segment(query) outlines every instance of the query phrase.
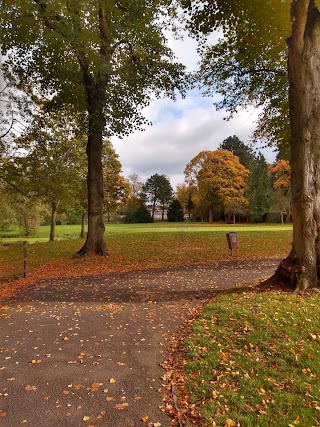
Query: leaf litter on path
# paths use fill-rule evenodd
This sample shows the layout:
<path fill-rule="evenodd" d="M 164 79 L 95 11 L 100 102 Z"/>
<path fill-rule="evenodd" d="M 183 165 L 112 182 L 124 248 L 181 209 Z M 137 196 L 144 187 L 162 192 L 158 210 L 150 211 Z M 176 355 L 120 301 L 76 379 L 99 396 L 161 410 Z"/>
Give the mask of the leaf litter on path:
<path fill-rule="evenodd" d="M 4 312 L 5 325 L 1 338 L 5 358 L 3 364 L 8 378 L 17 378 L 8 382 L 0 392 L 4 395 L 5 405 L 2 409 L 12 426 L 26 418 L 35 425 L 52 426 L 52 416 L 61 426 L 67 416 L 69 426 L 79 426 L 84 417 L 89 417 L 88 422 L 98 427 L 111 418 L 113 426 L 124 427 L 128 419 L 137 424 L 147 414 L 151 426 L 168 426 L 171 420 L 159 409 L 162 397 L 162 369 L 160 365 L 166 358 L 167 343 L 173 333 L 177 330 L 191 308 L 200 307 L 205 300 L 216 292 L 216 287 L 221 279 L 225 288 L 236 280 L 247 280 L 249 275 L 242 263 L 233 273 L 225 266 L 215 270 L 210 266 L 191 268 L 129 273 L 125 275 L 110 275 L 85 278 L 59 279 L 35 284 L 8 301 L 8 307 Z M 19 392 L 19 384 L 28 387 L 23 397 Z M 16 410 L 11 411 L 13 399 Z"/>

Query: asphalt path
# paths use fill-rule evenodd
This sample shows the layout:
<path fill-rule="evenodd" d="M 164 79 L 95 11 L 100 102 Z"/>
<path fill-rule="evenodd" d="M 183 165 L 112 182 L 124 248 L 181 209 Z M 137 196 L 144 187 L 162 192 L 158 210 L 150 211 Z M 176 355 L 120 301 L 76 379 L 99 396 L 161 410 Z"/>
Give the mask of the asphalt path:
<path fill-rule="evenodd" d="M 165 361 L 169 338 L 176 332 L 191 311 L 222 290 L 253 283 L 272 274 L 279 263 L 279 259 L 236 261 L 222 263 L 163 269 L 142 270 L 138 272 L 111 274 L 75 278 L 44 280 L 20 290 L 14 297 L 2 301 L 0 327 L 0 427 L 19 427 L 24 424 L 30 427 L 131 427 L 136 426 L 169 427 L 171 419 L 164 410 L 164 371 L 160 365 Z M 230 293 L 230 298 L 234 298 L 236 303 L 236 295 Z"/>

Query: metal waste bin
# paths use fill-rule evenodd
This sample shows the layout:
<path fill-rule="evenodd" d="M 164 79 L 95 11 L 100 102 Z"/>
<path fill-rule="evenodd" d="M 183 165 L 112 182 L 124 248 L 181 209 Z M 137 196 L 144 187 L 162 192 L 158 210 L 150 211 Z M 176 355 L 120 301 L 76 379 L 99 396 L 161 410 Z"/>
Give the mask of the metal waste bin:
<path fill-rule="evenodd" d="M 235 249 L 239 248 L 239 244 L 238 237 L 236 232 L 231 232 L 226 234 L 229 248 L 231 252 L 231 256 L 232 256 L 232 252 L 234 248 Z"/>

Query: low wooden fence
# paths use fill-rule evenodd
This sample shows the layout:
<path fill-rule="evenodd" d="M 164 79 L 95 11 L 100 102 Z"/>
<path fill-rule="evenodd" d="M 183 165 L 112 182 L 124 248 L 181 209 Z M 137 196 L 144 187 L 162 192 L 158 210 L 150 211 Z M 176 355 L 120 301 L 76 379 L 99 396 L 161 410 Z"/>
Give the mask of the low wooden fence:
<path fill-rule="evenodd" d="M 26 240 L 22 242 L 16 243 L 10 244 L 12 243 L 4 244 L 0 245 L 0 279 L 4 279 L 18 277 L 23 276 L 25 279 L 28 275 L 28 245 Z M 7 264 L 5 260 L 4 251 L 12 249 L 13 247 L 17 255 L 14 263 Z M 2 265 L 2 260 L 4 260 L 4 265 Z"/>

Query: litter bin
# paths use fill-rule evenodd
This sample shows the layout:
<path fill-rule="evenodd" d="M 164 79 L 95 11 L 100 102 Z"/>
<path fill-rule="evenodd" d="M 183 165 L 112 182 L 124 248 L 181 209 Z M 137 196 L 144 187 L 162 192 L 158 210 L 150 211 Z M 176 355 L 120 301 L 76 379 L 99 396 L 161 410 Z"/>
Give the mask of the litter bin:
<path fill-rule="evenodd" d="M 231 252 L 231 256 L 232 256 L 232 252 L 234 248 L 235 249 L 239 248 L 239 244 L 238 237 L 236 232 L 231 232 L 226 234 L 229 248 Z"/>

